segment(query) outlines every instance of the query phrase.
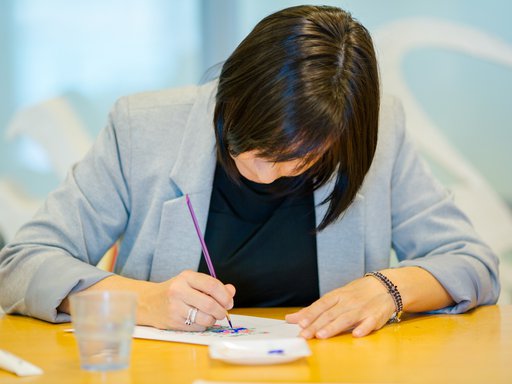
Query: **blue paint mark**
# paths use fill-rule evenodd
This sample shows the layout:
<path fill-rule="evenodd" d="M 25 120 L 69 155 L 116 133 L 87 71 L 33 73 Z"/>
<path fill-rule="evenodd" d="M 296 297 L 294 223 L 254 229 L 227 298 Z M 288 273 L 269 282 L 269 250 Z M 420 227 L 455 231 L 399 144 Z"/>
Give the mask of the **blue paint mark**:
<path fill-rule="evenodd" d="M 232 334 L 247 330 L 248 329 L 243 327 L 237 328 L 233 328 L 233 329 L 225 327 L 220 327 L 218 328 L 213 327 L 208 329 L 208 331 L 215 333 L 224 334 L 230 333 Z"/>

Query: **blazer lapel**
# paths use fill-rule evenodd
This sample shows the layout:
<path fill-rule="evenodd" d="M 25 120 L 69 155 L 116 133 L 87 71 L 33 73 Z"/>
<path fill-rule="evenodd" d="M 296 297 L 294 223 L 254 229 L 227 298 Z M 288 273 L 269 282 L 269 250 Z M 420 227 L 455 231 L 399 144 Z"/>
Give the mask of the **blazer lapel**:
<path fill-rule="evenodd" d="M 201 231 L 205 232 L 211 194 L 216 161 L 213 116 L 216 83 L 210 83 L 198 89 L 198 96 L 191 110 L 177 159 L 169 175 L 170 188 L 174 190 L 176 197 L 165 202 L 163 206 L 158 237 L 154 255 L 150 277 L 150 281 L 164 281 L 187 269 L 196 270 L 199 264 L 201 253 L 201 248 L 185 199 L 185 194 L 189 195 L 194 208 Z"/>
<path fill-rule="evenodd" d="M 358 192 L 353 202 L 336 222 L 317 234 L 317 253 L 320 296 L 334 289 L 338 288 L 363 275 L 365 268 L 364 258 L 365 254 L 365 211 L 364 196 Z M 316 221 L 318 225 L 324 216 L 329 204 L 319 205 L 333 189 L 334 180 L 318 189 L 315 193 Z"/>

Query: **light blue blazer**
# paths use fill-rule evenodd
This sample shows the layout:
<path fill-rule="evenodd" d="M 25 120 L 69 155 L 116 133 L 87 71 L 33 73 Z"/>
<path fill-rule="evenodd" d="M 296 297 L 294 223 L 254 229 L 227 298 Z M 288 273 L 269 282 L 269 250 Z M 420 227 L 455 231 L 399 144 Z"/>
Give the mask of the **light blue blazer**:
<path fill-rule="evenodd" d="M 15 238 L 0 254 L 0 303 L 7 312 L 25 314 L 53 322 L 68 321 L 70 316 L 57 312 L 56 308 L 69 293 L 86 288 L 109 275 L 93 266 L 120 236 L 122 240 L 115 273 L 141 280 L 164 281 L 187 269 L 198 270 L 201 250 L 184 198 L 185 193 L 191 196 L 203 233 L 206 224 L 216 160 L 214 131 L 212 121 L 216 83 L 199 86 L 134 95 L 120 99 L 112 110 L 107 127 L 100 134 L 93 147 L 82 161 L 73 166 L 65 182 L 51 194 L 33 220 L 23 226 Z M 382 101 L 378 145 L 372 167 L 353 203 L 339 220 L 317 235 L 317 250 L 320 292 L 325 293 L 362 276 L 365 272 L 390 267 L 390 249 L 395 249 L 400 266 L 419 266 L 431 272 L 450 293 L 457 305 L 442 310 L 453 313 L 462 312 L 477 305 L 495 303 L 499 294 L 498 259 L 479 238 L 466 217 L 455 205 L 449 193 L 436 182 L 420 160 L 405 131 L 402 109 L 396 100 L 384 97 Z M 327 206 L 319 204 L 330 192 L 332 185 L 328 184 L 314 192 L 317 224 L 323 218 Z"/>

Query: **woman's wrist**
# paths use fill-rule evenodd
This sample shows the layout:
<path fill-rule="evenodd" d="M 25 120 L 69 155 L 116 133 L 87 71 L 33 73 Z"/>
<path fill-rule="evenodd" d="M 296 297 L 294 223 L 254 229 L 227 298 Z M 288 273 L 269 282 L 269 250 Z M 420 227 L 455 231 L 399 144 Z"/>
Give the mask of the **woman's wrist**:
<path fill-rule="evenodd" d="M 380 270 L 380 272 L 390 280 L 397 288 L 401 296 L 403 307 L 403 312 L 421 312 L 439 309 L 454 304 L 451 297 L 440 283 L 431 273 L 420 267 L 413 266 L 411 267 L 403 267 Z"/>
<path fill-rule="evenodd" d="M 393 299 L 395 310 L 389 318 L 388 322 L 400 322 L 401 315 L 403 311 L 403 307 L 402 300 L 400 292 L 395 284 L 385 275 L 378 271 L 372 271 L 374 272 L 369 272 L 364 275 L 365 277 L 370 276 L 374 278 L 380 282 L 386 289 L 391 298 Z"/>
<path fill-rule="evenodd" d="M 137 294 L 137 324 L 142 324 L 146 322 L 147 314 L 148 311 L 144 308 L 146 301 L 144 297 L 150 288 L 157 283 L 132 279 L 117 275 L 111 275 L 99 281 L 95 284 L 83 290 L 84 291 L 111 290 L 119 290 L 132 292 Z M 70 314 L 69 296 L 67 296 L 61 303 L 58 308 L 58 311 Z"/>

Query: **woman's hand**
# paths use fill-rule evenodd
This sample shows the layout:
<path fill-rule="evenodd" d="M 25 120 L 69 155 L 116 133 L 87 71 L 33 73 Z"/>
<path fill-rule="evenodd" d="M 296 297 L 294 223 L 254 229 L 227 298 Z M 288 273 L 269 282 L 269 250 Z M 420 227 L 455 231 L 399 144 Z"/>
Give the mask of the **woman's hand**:
<path fill-rule="evenodd" d="M 227 310 L 233 307 L 234 286 L 230 284 L 224 284 L 218 280 L 206 274 L 190 271 L 184 271 L 178 275 L 166 281 L 158 283 L 136 280 L 117 275 L 113 275 L 106 278 L 86 289 L 87 291 L 102 290 L 123 290 L 133 292 L 138 295 L 137 318 L 137 325 L 147 325 L 162 329 L 168 329 L 192 331 L 201 331 L 214 324 L 218 320 L 225 318 Z M 193 323 L 189 325 L 185 324 L 190 310 L 196 308 L 197 312 Z M 65 298 L 58 309 L 62 312 L 69 313 L 69 299 Z"/>
<path fill-rule="evenodd" d="M 309 306 L 296 313 L 287 315 L 286 320 L 291 323 L 298 323 L 303 329 L 300 335 L 305 338 L 327 338 L 351 330 L 355 337 L 365 336 L 385 325 L 396 309 L 393 298 L 384 285 L 377 279 L 371 276 L 367 276 L 353 281 L 345 286 L 331 291 Z M 380 271 L 386 276 L 398 287 L 403 303 L 403 310 L 407 312 L 421 312 L 430 311 L 446 307 L 454 304 L 453 299 L 435 277 L 423 268 L 411 266 L 387 269 Z"/>
<path fill-rule="evenodd" d="M 286 322 L 295 323 L 303 328 L 299 336 L 309 339 L 314 337 L 323 339 L 331 337 L 343 332 L 351 330 L 353 335 L 357 337 L 362 337 L 384 326 L 390 318 L 395 310 L 394 301 L 383 284 L 373 277 L 369 276 L 355 280 L 343 287 L 331 291 L 309 306 L 295 313 L 286 316 Z"/>
<path fill-rule="evenodd" d="M 172 279 L 149 286 L 140 293 L 138 309 L 139 310 L 138 323 L 152 326 L 163 329 L 168 329 L 192 331 L 201 331 L 212 325 L 217 321 L 226 317 L 226 311 L 233 307 L 234 286 L 230 284 L 225 285 L 218 280 L 206 274 L 190 271 L 184 271 Z M 194 323 L 190 325 L 185 324 L 189 311 L 194 308 L 198 308 Z"/>

